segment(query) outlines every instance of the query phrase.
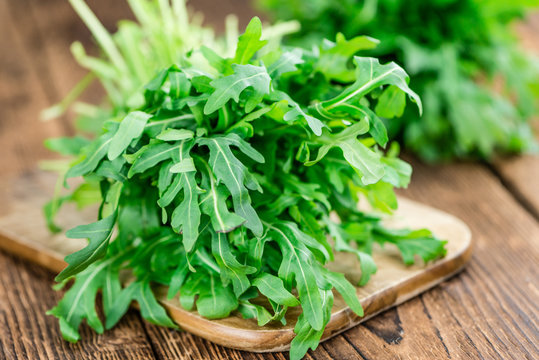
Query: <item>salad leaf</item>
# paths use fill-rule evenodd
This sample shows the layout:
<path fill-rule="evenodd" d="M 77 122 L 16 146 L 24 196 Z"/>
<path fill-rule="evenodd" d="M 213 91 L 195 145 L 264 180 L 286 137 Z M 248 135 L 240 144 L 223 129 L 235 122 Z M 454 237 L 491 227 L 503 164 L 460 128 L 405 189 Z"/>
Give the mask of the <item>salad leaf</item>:
<path fill-rule="evenodd" d="M 420 119 L 413 110 L 404 108 L 404 94 L 393 86 L 386 88 L 378 98 L 373 112 L 387 122 L 390 138 L 399 141 L 409 150 L 430 162 L 441 162 L 457 158 L 493 159 L 496 155 L 535 151 L 539 148 L 531 123 L 539 110 L 539 87 L 539 61 L 536 56 L 524 52 L 519 45 L 513 24 L 535 8 L 531 2 L 524 1 L 472 0 L 444 1 L 401 0 L 351 1 L 318 0 L 315 7 L 311 0 L 255 0 L 256 4 L 273 20 L 298 20 L 301 24 L 301 31 L 290 35 L 285 39 L 288 45 L 309 47 L 325 39 L 331 40 L 337 37 L 336 46 L 325 40 L 329 49 L 320 51 L 320 56 L 328 59 L 322 69 L 330 69 L 329 76 L 338 81 L 351 79 L 352 75 L 344 54 L 357 54 L 390 60 L 403 65 L 413 76 L 412 86 L 424 101 L 424 114 Z M 371 36 L 381 41 L 379 46 L 369 47 L 368 39 L 361 35 Z"/>

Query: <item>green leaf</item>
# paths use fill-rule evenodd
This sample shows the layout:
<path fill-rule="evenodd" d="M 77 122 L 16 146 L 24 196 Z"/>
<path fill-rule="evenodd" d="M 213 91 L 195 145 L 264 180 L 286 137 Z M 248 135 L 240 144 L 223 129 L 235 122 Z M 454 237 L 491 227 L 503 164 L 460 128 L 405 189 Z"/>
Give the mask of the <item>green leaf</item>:
<path fill-rule="evenodd" d="M 154 143 L 146 146 L 141 149 L 134 155 L 135 159 L 128 173 L 128 177 L 131 178 L 135 175 L 143 172 L 165 160 L 172 158 L 173 152 L 178 150 L 181 146 L 180 144 L 158 143 Z"/>
<path fill-rule="evenodd" d="M 187 265 L 187 256 L 181 256 L 179 264 L 176 269 L 172 275 L 168 292 L 167 297 L 170 300 L 174 298 L 184 283 L 189 273 L 189 268 Z"/>
<path fill-rule="evenodd" d="M 164 326 L 172 328 L 178 328 L 172 321 L 169 317 L 164 309 L 157 301 L 150 287 L 149 283 L 145 282 L 137 286 L 134 292 L 133 297 L 139 305 L 142 317 L 148 321 L 156 325 Z"/>
<path fill-rule="evenodd" d="M 209 286 L 209 282 L 208 275 L 204 272 L 200 271 L 195 273 L 190 274 L 185 282 L 181 287 L 180 292 L 180 303 L 183 308 L 187 310 L 191 310 L 195 303 L 195 297 L 205 288 Z"/>
<path fill-rule="evenodd" d="M 412 173 L 412 168 L 409 164 L 404 161 L 397 158 L 388 158 L 386 157 L 381 159 L 385 169 L 384 181 L 391 184 L 396 187 L 401 187 L 406 188 L 409 184 Z"/>
<path fill-rule="evenodd" d="M 207 179 L 206 195 L 200 199 L 200 203 L 203 213 L 207 214 L 210 218 L 213 228 L 217 232 L 229 232 L 245 223 L 245 219 L 233 213 L 229 212 L 226 202 L 228 195 L 225 186 L 217 186 L 211 169 L 207 166 L 207 170 L 203 174 Z"/>
<path fill-rule="evenodd" d="M 209 275 L 209 286 L 200 290 L 200 295 L 196 302 L 197 310 L 201 316 L 210 319 L 226 318 L 233 311 L 237 309 L 239 304 L 237 298 L 229 287 L 223 287 L 219 281 L 215 279 L 213 275 Z"/>
<path fill-rule="evenodd" d="M 97 141 L 95 141 L 88 146 L 85 150 L 86 155 L 82 161 L 76 164 L 68 170 L 66 174 L 66 178 L 76 177 L 88 174 L 89 173 L 96 169 L 100 162 L 106 155 L 110 144 L 112 140 L 112 134 L 109 132 L 99 137 Z"/>
<path fill-rule="evenodd" d="M 217 79 L 211 82 L 211 85 L 215 90 L 208 99 L 204 108 L 204 114 L 210 114 L 222 107 L 231 99 L 238 103 L 240 95 L 245 89 L 250 88 L 253 90 L 246 105 L 246 112 L 252 111 L 256 105 L 260 103 L 264 95 L 269 94 L 269 87 L 271 79 L 268 74 L 265 67 L 261 66 L 247 65 L 242 65 L 232 64 L 234 74 Z"/>
<path fill-rule="evenodd" d="M 240 263 L 232 252 L 226 234 L 220 233 L 212 233 L 212 253 L 221 270 L 221 277 L 222 281 L 225 286 L 231 281 L 232 281 L 234 292 L 237 297 L 244 293 L 250 286 L 250 282 L 247 275 L 255 273 L 258 269 Z"/>
<path fill-rule="evenodd" d="M 254 304 L 248 301 L 240 301 L 240 306 L 239 304 L 238 310 L 242 315 L 244 319 L 248 319 L 255 318 L 257 319 L 258 326 L 264 326 L 273 319 L 272 315 L 264 307 L 260 305 Z"/>
<path fill-rule="evenodd" d="M 298 70 L 297 65 L 305 63 L 301 56 L 301 49 L 295 48 L 290 51 L 286 51 L 274 62 L 268 67 L 268 73 L 271 78 L 274 79 L 279 77 L 283 74 Z"/>
<path fill-rule="evenodd" d="M 166 173 L 161 173 L 159 177 L 161 190 L 166 187 L 166 191 L 162 191 L 158 202 L 159 206 L 163 208 L 164 214 L 167 214 L 165 208 L 173 202 L 177 197 L 179 193 L 183 190 L 183 199 L 179 205 L 174 209 L 171 219 L 171 226 L 177 232 L 183 234 L 183 241 L 186 251 L 191 251 L 198 237 L 199 233 L 200 218 L 201 214 L 199 204 L 199 194 L 203 192 L 198 186 L 195 179 L 196 171 L 190 153 L 194 143 L 190 140 L 183 140 L 179 146 L 179 161 L 176 165 L 164 167 Z M 172 176 L 170 174 L 175 173 L 175 167 L 186 163 L 187 162 L 192 166 L 188 168 L 183 168 L 179 174 Z"/>
<path fill-rule="evenodd" d="M 112 311 L 107 318 L 106 324 L 108 329 L 115 325 L 122 316 L 124 315 L 132 301 L 136 301 L 138 303 L 142 317 L 146 320 L 153 324 L 173 328 L 177 328 L 177 327 L 167 314 L 164 308 L 157 301 L 148 281 L 137 281 L 130 284 L 127 288 L 123 289 L 119 296 L 117 297 Z"/>
<path fill-rule="evenodd" d="M 360 263 L 361 272 L 361 276 L 359 286 L 365 285 L 369 280 L 372 275 L 376 273 L 377 267 L 372 258 L 370 254 L 364 252 L 352 247 L 348 242 L 347 235 L 345 231 L 338 225 L 334 223 L 329 219 L 325 221 L 328 226 L 329 231 L 331 235 L 335 241 L 335 250 L 340 251 L 352 253 L 356 255 Z"/>
<path fill-rule="evenodd" d="M 44 143 L 46 147 L 50 150 L 67 156 L 74 155 L 78 155 L 82 149 L 90 144 L 90 140 L 87 139 L 81 136 L 76 136 L 74 137 L 67 137 L 51 138 L 47 139 Z"/>
<path fill-rule="evenodd" d="M 287 94 L 281 91 L 273 90 L 271 94 L 272 100 L 279 102 L 286 102 L 291 108 L 284 115 L 283 120 L 293 123 L 299 120 L 304 120 L 315 135 L 320 136 L 322 133 L 322 129 L 328 127 L 322 121 L 317 118 L 306 113 L 297 102 L 296 102 Z"/>
<path fill-rule="evenodd" d="M 333 272 L 326 269 L 323 273 L 326 280 L 331 283 L 344 299 L 346 303 L 350 308 L 353 311 L 359 316 L 363 317 L 364 312 L 360 302 L 359 301 L 357 291 L 355 287 L 345 278 L 344 274 Z"/>
<path fill-rule="evenodd" d="M 78 329 L 83 319 L 86 319 L 89 325 L 98 333 L 102 333 L 104 329 L 100 319 L 96 311 L 96 296 L 98 291 L 104 288 L 107 278 L 113 274 L 107 271 L 107 266 L 110 265 L 110 261 L 106 261 L 92 264 L 78 274 L 75 282 L 65 294 L 61 301 L 52 309 L 47 312 L 48 315 L 53 315 L 60 320 L 60 326 L 63 338 L 71 342 L 77 342 L 80 338 Z"/>
<path fill-rule="evenodd" d="M 379 227 L 377 227 L 375 231 L 375 240 L 382 244 L 388 242 L 395 244 L 400 251 L 405 264 L 410 265 L 415 262 L 415 255 L 419 256 L 424 262 L 427 262 L 443 256 L 446 254 L 445 244 L 448 242 L 440 240 L 433 235 L 430 231 L 425 229 L 417 230 L 412 230 L 400 229 L 396 230 Z"/>
<path fill-rule="evenodd" d="M 316 70 L 322 73 L 329 79 L 344 82 L 351 82 L 355 80 L 354 70 L 349 68 L 348 63 L 351 57 L 359 51 L 375 48 L 379 42 L 378 40 L 365 36 L 361 36 L 355 37 L 347 41 L 342 33 L 337 33 L 336 38 L 336 43 L 331 43 L 331 46 L 323 47 L 320 51 L 320 58 L 316 66 Z M 326 45 L 330 43 L 327 40 Z"/>
<path fill-rule="evenodd" d="M 267 40 L 260 41 L 260 39 L 262 32 L 262 26 L 261 22 L 259 18 L 255 16 L 251 20 L 246 28 L 245 33 L 239 37 L 236 51 L 234 59 L 234 64 L 248 64 L 249 60 L 253 57 L 255 53 L 267 44 Z"/>
<path fill-rule="evenodd" d="M 192 139 L 194 136 L 194 132 L 186 129 L 176 129 L 170 128 L 165 130 L 160 134 L 156 137 L 156 138 L 163 141 L 176 141 Z"/>
<path fill-rule="evenodd" d="M 323 329 L 316 330 L 311 325 L 304 313 L 302 313 L 299 317 L 294 329 L 296 335 L 291 343 L 290 350 L 290 360 L 299 360 L 303 358 L 309 349 L 316 350 L 323 333 Z M 324 313 L 324 324 L 328 323 L 331 316 L 331 309 L 333 305 L 333 295 L 331 290 L 322 291 L 322 300 L 321 309 Z"/>
<path fill-rule="evenodd" d="M 120 123 L 120 125 L 117 131 L 112 138 L 111 142 L 108 149 L 108 159 L 113 160 L 122 154 L 133 140 L 141 136 L 144 130 L 146 124 L 153 115 L 139 111 L 135 111 L 128 114 Z"/>
<path fill-rule="evenodd" d="M 373 208 L 377 209 L 390 214 L 398 207 L 397 199 L 396 195 L 393 190 L 393 185 L 382 181 L 366 186 L 363 190 L 369 202 Z"/>
<path fill-rule="evenodd" d="M 91 264 L 105 255 L 109 241 L 112 235 L 113 228 L 116 221 L 116 213 L 98 221 L 87 225 L 80 225 L 66 232 L 66 237 L 77 239 L 86 238 L 90 241 L 86 247 L 72 254 L 66 256 L 64 260 L 69 264 L 55 279 L 58 283 L 78 273 L 86 268 Z"/>
<path fill-rule="evenodd" d="M 403 114 L 406 104 L 405 93 L 401 91 L 398 87 L 392 85 L 387 87 L 379 98 L 376 106 L 375 111 L 377 115 L 386 118 L 390 118 L 399 117 Z"/>
<path fill-rule="evenodd" d="M 408 84 L 409 78 L 405 71 L 399 66 L 393 62 L 383 65 L 379 63 L 378 59 L 372 58 L 364 58 L 355 56 L 354 61 L 356 65 L 356 75 L 357 79 L 354 83 L 338 96 L 330 100 L 321 103 L 328 111 L 344 103 L 348 103 L 365 95 L 374 89 L 383 85 L 394 85 L 409 95 L 417 104 L 421 113 L 422 109 L 421 101 L 418 95 L 409 88 Z"/>
<path fill-rule="evenodd" d="M 271 229 L 280 248 L 283 254 L 283 261 L 279 269 L 279 277 L 286 279 L 286 283 L 294 276 L 303 312 L 308 322 L 314 329 L 319 330 L 323 328 L 323 321 L 322 302 L 320 292 L 316 280 L 316 271 L 311 264 L 312 259 L 308 258 L 306 254 L 310 254 L 307 248 L 295 238 L 286 227 L 277 227 L 268 224 L 267 226 Z"/>
<path fill-rule="evenodd" d="M 226 72 L 229 65 L 226 60 L 219 55 L 213 50 L 209 48 L 206 46 L 201 46 L 200 50 L 203 55 L 212 67 L 217 70 L 221 73 L 225 73 Z M 201 80 L 200 77 L 197 81 Z"/>
<path fill-rule="evenodd" d="M 231 194 L 236 214 L 240 216 L 246 220 L 245 226 L 252 230 L 255 235 L 260 236 L 262 233 L 262 224 L 254 208 L 252 207 L 248 189 L 254 190 L 259 188 L 259 187 L 245 165 L 235 157 L 229 146 L 236 146 L 246 155 L 259 162 L 264 161 L 263 156 L 242 140 L 236 134 L 230 134 L 226 136 L 218 136 L 211 138 L 199 140 L 199 144 L 208 146 L 210 150 L 210 164 L 215 175 L 218 181 L 224 183 Z"/>
<path fill-rule="evenodd" d="M 283 282 L 280 278 L 275 276 L 268 273 L 262 273 L 253 280 L 252 285 L 258 288 L 258 289 L 262 294 L 276 303 L 289 307 L 293 307 L 300 304 L 296 297 L 289 292 L 284 286 Z"/>
<path fill-rule="evenodd" d="M 171 224 L 175 231 L 181 231 L 183 236 L 183 241 L 186 251 L 191 251 L 198 237 L 201 213 L 198 201 L 201 192 L 196 183 L 194 171 L 187 173 L 182 173 L 180 176 L 180 186 L 184 192 L 184 197 L 182 202 L 175 209 L 172 214 Z"/>
<path fill-rule="evenodd" d="M 342 115 L 335 116 L 335 114 L 330 113 L 328 114 L 334 118 L 344 118 L 348 116 L 351 116 L 356 119 L 362 119 L 366 120 L 369 126 L 368 131 L 370 134 L 380 146 L 385 147 L 388 141 L 388 135 L 387 130 L 384 124 L 380 118 L 371 110 L 367 107 L 360 104 L 355 105 L 347 104 L 342 104 L 335 108 L 335 112 L 342 112 Z"/>
<path fill-rule="evenodd" d="M 343 155 L 346 160 L 358 173 L 363 184 L 367 185 L 375 183 L 383 177 L 385 173 L 384 168 L 380 163 L 380 155 L 379 155 L 368 148 L 359 141 L 355 139 L 347 139 L 336 144 L 341 148 Z"/>

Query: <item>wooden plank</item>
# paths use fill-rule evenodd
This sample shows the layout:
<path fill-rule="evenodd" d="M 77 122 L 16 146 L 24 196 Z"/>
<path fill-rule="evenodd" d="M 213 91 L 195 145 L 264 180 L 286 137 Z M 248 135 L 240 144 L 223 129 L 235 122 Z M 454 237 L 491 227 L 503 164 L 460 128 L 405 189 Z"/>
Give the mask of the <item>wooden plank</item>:
<path fill-rule="evenodd" d="M 523 205 L 539 220 L 539 154 L 526 154 L 524 155 L 498 159 L 493 163 L 493 167 L 496 172 L 503 180 L 505 184 Z M 539 57 L 539 12 L 537 11 L 528 16 L 525 21 L 516 24 L 516 28 L 519 39 L 524 49 L 535 56 Z M 539 142 L 539 115 L 538 113 L 532 122 L 532 126 Z"/>
<path fill-rule="evenodd" d="M 72 344 L 62 339 L 58 331 L 57 320 L 51 316 L 46 316 L 44 312 L 56 305 L 60 298 L 60 294 L 51 289 L 53 276 L 49 271 L 2 253 L 0 257 L 0 312 L 0 359 L 7 359 L 126 359 L 153 359 L 154 355 L 137 312 L 130 311 L 114 330 L 98 336 L 86 325 L 82 326 L 81 333 L 83 340 L 76 344 Z"/>
<path fill-rule="evenodd" d="M 375 248 L 373 257 L 379 268 L 368 284 L 358 289 L 357 294 L 365 310 L 365 316 L 360 318 L 350 310 L 340 295 L 336 293 L 331 318 L 321 339 L 328 339 L 389 308 L 404 302 L 456 273 L 462 268 L 471 255 L 471 235 L 468 228 L 459 220 L 449 215 L 402 198 L 400 211 L 386 221 L 386 225 L 398 228 L 415 228 L 428 227 L 439 237 L 447 240 L 447 256 L 427 266 L 404 266 L 397 249 L 387 245 L 384 249 Z M 9 188 L 11 193 L 3 208 L 4 213 L 0 218 L 0 247 L 56 271 L 65 267 L 63 259 L 66 255 L 85 246 L 85 239 L 66 239 L 63 234 L 50 235 L 41 214 L 41 208 L 53 192 L 56 179 L 50 174 L 37 172 L 18 179 Z M 294 336 L 293 329 L 300 312 L 299 308 L 291 308 L 287 314 L 287 325 L 271 323 L 260 328 L 254 319 L 245 320 L 238 312 L 227 318 L 215 320 L 204 319 L 195 311 L 186 311 L 180 305 L 178 299 L 167 300 L 166 289 L 158 289 L 158 297 L 173 320 L 185 330 L 227 347 L 258 352 L 286 350 Z M 355 284 L 359 281 L 361 273 L 357 259 L 353 254 L 336 253 L 334 262 L 328 265 L 331 269 L 345 273 Z M 64 228 L 69 228 L 95 220 L 96 209 L 89 209 L 86 214 L 77 212 L 74 208 L 65 207 L 57 216 Z M 33 218 L 32 223 L 28 224 L 27 218 Z"/>
<path fill-rule="evenodd" d="M 503 180 L 505 184 L 523 205 L 539 220 L 539 155 L 528 154 L 499 160 L 494 162 L 493 167 L 497 173 Z"/>
<path fill-rule="evenodd" d="M 538 326 L 538 292 L 533 280 L 538 278 L 539 248 L 539 224 L 518 203 L 490 172 L 483 167 L 470 164 L 428 167 L 414 162 L 414 174 L 411 188 L 403 193 L 412 198 L 451 212 L 467 221 L 471 227 L 475 242 L 474 254 L 468 268 L 456 279 L 452 280 L 398 309 L 404 332 L 413 332 L 402 345 L 412 345 L 408 350 L 418 347 L 432 347 L 436 344 L 442 344 L 452 358 L 464 357 L 468 354 L 490 358 L 537 358 L 539 333 Z M 422 344 L 420 339 L 422 332 L 430 333 L 432 338 Z M 350 336 L 355 336 L 358 341 L 364 333 L 352 330 Z M 412 319 L 423 319 L 417 322 Z"/>

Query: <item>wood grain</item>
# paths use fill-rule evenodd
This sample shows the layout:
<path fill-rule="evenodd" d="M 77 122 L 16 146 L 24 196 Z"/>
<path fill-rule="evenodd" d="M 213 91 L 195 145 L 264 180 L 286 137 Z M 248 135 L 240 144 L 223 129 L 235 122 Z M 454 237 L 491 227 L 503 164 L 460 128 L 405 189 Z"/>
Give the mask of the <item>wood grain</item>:
<path fill-rule="evenodd" d="M 463 273 L 418 297 L 380 315 L 324 343 L 315 351 L 307 354 L 308 359 L 539 359 L 538 310 L 538 224 L 505 187 L 509 184 L 483 166 L 464 164 L 430 168 L 414 162 L 415 172 L 411 188 L 402 194 L 415 200 L 423 201 L 461 217 L 470 224 L 476 240 L 476 249 L 470 265 Z M 33 168 L 39 159 L 52 156 L 40 146 L 42 138 L 61 135 L 66 131 L 64 125 L 53 123 L 42 124 L 37 119 L 41 109 L 59 100 L 83 72 L 76 66 L 69 53 L 70 42 L 75 38 L 91 45 L 88 34 L 65 0 L 0 0 L 0 45 L 3 50 L 0 56 L 0 143 L 4 146 L 0 161 L 0 188 L 6 184 L 6 178 L 20 175 Z M 141 321 L 137 312 L 130 312 L 117 329 L 100 336 L 83 328 L 85 340 L 74 347 L 62 341 L 55 320 L 44 315 L 44 311 L 56 303 L 58 296 L 51 288 L 54 274 L 0 252 L 0 358 L 13 359 L 74 359 L 89 358 L 112 359 L 127 358 L 150 359 L 286 359 L 286 353 L 257 354 L 227 349 L 187 333 L 168 330 Z M 129 15 L 127 11 L 115 8 L 125 1 L 88 0 L 110 29 L 116 20 Z M 213 15 L 207 20 L 221 22 L 212 0 L 199 0 L 192 5 Z M 226 6 L 225 12 L 248 9 L 243 0 L 220 1 L 218 6 Z M 38 69 L 55 75 L 48 78 L 55 83 L 56 93 L 44 89 Z M 41 52 L 37 52 L 39 32 L 43 32 Z M 34 14 L 30 22 L 26 16 L 29 4 Z M 530 37 L 526 43 L 536 47 L 537 40 Z M 46 66 L 42 66 L 43 56 L 49 56 Z M 99 99 L 100 91 L 88 95 Z M 539 27 L 534 25 L 534 34 L 538 33 Z M 56 44 L 52 52 L 52 38 Z"/>
<path fill-rule="evenodd" d="M 509 189 L 535 218 L 539 220 L 539 155 L 529 154 L 520 156 L 516 156 L 509 158 L 500 159 L 493 164 L 493 169 L 500 177 L 504 181 L 504 185 Z"/>
<path fill-rule="evenodd" d="M 471 234 L 466 225 L 453 216 L 402 198 L 399 211 L 385 221 L 387 226 L 398 228 L 415 228 L 428 227 L 440 238 L 447 240 L 447 256 L 427 266 L 404 266 L 397 249 L 390 246 L 375 249 L 373 257 L 379 269 L 366 286 L 357 289 L 357 294 L 364 308 L 365 316 L 360 318 L 351 311 L 340 295 L 336 293 L 330 321 L 325 329 L 322 340 L 330 338 L 378 314 L 415 296 L 460 271 L 471 256 Z M 10 186 L 11 195 L 4 205 L 5 212 L 0 218 L 0 248 L 18 255 L 56 272 L 62 270 L 66 265 L 63 260 L 65 256 L 85 246 L 85 239 L 68 239 L 62 234 L 50 234 L 41 213 L 42 208 L 53 192 L 56 179 L 52 174 L 37 172 L 18 179 Z M 287 350 L 294 335 L 293 329 L 300 312 L 299 307 L 288 309 L 286 326 L 272 322 L 260 328 L 254 319 L 246 320 L 236 311 L 228 318 L 213 320 L 204 319 L 195 311 L 186 311 L 181 307 L 177 298 L 172 300 L 166 298 L 167 288 L 158 288 L 157 296 L 171 317 L 182 329 L 226 347 L 258 352 Z M 356 257 L 352 254 L 336 253 L 334 262 L 328 264 L 331 269 L 344 273 L 354 283 L 359 282 L 361 271 Z M 96 209 L 89 209 L 84 214 L 67 206 L 57 215 L 65 229 L 94 221 Z M 28 223 L 27 218 L 35 219 L 32 223 Z"/>
<path fill-rule="evenodd" d="M 102 336 L 96 336 L 88 326 L 84 325 L 81 330 L 81 334 L 84 338 L 79 344 L 68 343 L 58 336 L 57 322 L 54 318 L 44 315 L 46 311 L 56 305 L 61 295 L 51 290 L 51 273 L 37 266 L 33 266 L 7 255 L 1 255 L 0 260 L 0 326 L 0 359 L 151 359 L 154 355 L 150 344 L 147 340 L 146 334 L 138 315 L 134 312 L 130 312 L 120 323 L 118 327 Z"/>
<path fill-rule="evenodd" d="M 506 158 L 500 158 L 493 162 L 492 167 L 498 176 L 504 181 L 504 185 L 509 189 L 535 218 L 539 220 L 539 153 L 527 154 L 520 156 L 514 156 Z M 516 23 L 516 28 L 519 39 L 524 49 L 529 53 L 539 58 L 539 11 L 528 15 L 525 22 Z M 535 117 L 531 122 L 539 144 L 539 113 Z M 535 100 L 539 103 L 539 98 Z"/>

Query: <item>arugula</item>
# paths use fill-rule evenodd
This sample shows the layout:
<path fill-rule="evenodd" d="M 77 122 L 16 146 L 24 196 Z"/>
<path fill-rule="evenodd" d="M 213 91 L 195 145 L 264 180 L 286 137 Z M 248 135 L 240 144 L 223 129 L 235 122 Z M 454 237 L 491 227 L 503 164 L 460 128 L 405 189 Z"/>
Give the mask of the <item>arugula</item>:
<path fill-rule="evenodd" d="M 255 0 L 256 4 L 275 20 L 293 19 L 300 22 L 303 31 L 287 36 L 287 44 L 307 46 L 319 43 L 323 39 L 337 38 L 337 44 L 346 48 L 350 55 L 358 53 L 382 58 L 402 64 L 413 76 L 413 86 L 424 101 L 424 115 L 420 119 L 415 112 L 403 108 L 404 94 L 393 87 L 386 88 L 380 96 L 386 106 L 374 106 L 374 113 L 386 122 L 392 139 L 397 140 L 425 160 L 438 162 L 454 158 L 492 159 L 495 155 L 533 151 L 539 148 L 530 123 L 539 111 L 539 60 L 520 49 L 514 33 L 510 29 L 511 23 L 522 17 L 538 3 L 533 1 L 465 0 L 426 1 L 420 0 L 387 0 L 367 1 L 345 0 L 318 0 L 315 7 L 311 0 Z M 329 59 L 323 66 L 336 81 L 349 80 L 351 75 L 344 57 L 335 55 L 332 50 L 322 49 L 319 56 Z M 360 35 L 368 35 L 380 40 L 380 46 L 361 47 L 361 41 L 346 41 L 345 37 L 354 37 Z"/>
<path fill-rule="evenodd" d="M 89 239 L 88 247 L 65 258 L 69 265 L 56 279 L 64 284 L 74 282 L 57 306 L 48 313 L 58 317 L 63 335 L 69 341 L 79 340 L 78 328 L 84 319 L 98 332 L 114 327 L 134 300 L 139 304 L 142 316 L 152 323 L 175 328 L 152 289 L 168 286 L 168 299 L 178 298 L 181 306 L 210 319 L 223 318 L 236 311 L 261 325 L 276 321 L 284 323 L 288 307 L 302 307 L 290 353 L 292 359 L 301 358 L 309 347 L 315 349 L 330 318 L 335 289 L 359 317 L 364 315 L 354 285 L 363 285 L 377 269 L 371 257 L 373 244 L 394 243 L 407 263 L 413 263 L 416 255 L 428 262 L 445 254 L 444 243 L 426 230 L 386 230 L 381 224 L 381 218 L 357 210 L 358 195 L 361 191 L 376 208 L 390 213 L 397 206 L 392 187 L 407 186 L 411 171 L 407 164 L 395 157 L 395 151 L 382 152 L 383 124 L 370 115 L 372 106 L 400 113 L 406 101 L 395 102 L 392 96 L 378 96 L 385 88 L 411 97 L 420 106 L 419 97 L 408 87 L 408 75 L 394 63 L 380 64 L 376 59 L 355 57 L 343 43 L 350 42 L 355 49 L 372 47 L 372 42 L 363 38 L 326 42 L 311 50 L 270 45 L 261 40 L 262 29 L 259 18 L 254 18 L 238 41 L 236 52 L 227 57 L 217 48 L 203 47 L 194 49 L 155 73 L 143 88 L 142 103 L 103 114 L 101 132 L 92 140 L 60 140 L 49 142 L 50 146 L 75 157 L 64 177 L 83 176 L 84 183 L 101 202 L 96 222 L 69 230 L 67 236 Z M 361 284 L 351 284 L 342 274 L 329 271 L 324 266 L 334 259 L 334 251 L 356 252 L 363 272 Z M 329 69 L 323 53 L 345 58 L 353 68 L 337 82 L 333 69 Z M 96 314 L 95 297 L 102 290 L 105 326 Z M 53 200 L 46 213 L 50 225 L 61 200 Z M 329 220 L 330 212 L 339 216 L 340 224 Z M 133 1 L 144 8 L 153 3 Z M 63 195 L 64 201 L 75 199 L 75 195 Z"/>

